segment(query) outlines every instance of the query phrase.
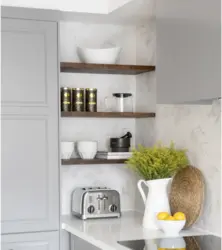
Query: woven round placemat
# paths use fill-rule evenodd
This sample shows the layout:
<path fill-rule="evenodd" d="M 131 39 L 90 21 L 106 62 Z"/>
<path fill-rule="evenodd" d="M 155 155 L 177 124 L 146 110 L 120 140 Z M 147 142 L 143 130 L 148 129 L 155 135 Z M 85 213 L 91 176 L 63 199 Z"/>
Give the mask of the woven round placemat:
<path fill-rule="evenodd" d="M 204 196 L 204 181 L 203 176 L 199 169 L 192 166 L 187 166 L 179 171 L 173 178 L 169 197 L 171 212 L 173 214 L 177 212 L 183 212 L 186 216 L 186 223 L 185 228 L 188 228 L 194 224 L 200 216 L 203 204 Z"/>
<path fill-rule="evenodd" d="M 200 246 L 195 238 L 196 237 L 185 237 L 186 246 L 186 250 L 201 250 Z"/>

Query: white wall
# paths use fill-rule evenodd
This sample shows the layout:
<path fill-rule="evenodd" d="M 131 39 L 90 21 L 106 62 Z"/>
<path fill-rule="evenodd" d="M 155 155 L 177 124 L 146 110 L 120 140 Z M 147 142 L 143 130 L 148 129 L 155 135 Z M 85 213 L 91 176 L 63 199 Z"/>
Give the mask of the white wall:
<path fill-rule="evenodd" d="M 88 13 L 108 14 L 109 13 L 117 9 L 133 0 L 92 0 L 71 0 L 73 1 L 67 0 L 2 0 L 0 5 L 7 6 L 16 7 L 46 9 L 75 12 Z"/>
<path fill-rule="evenodd" d="M 158 105 L 157 109 L 156 128 L 157 139 L 169 144 L 172 139 L 178 147 L 184 147 L 188 149 L 188 155 L 192 165 L 200 169 L 204 176 L 205 180 L 205 201 L 202 214 L 196 226 L 210 231 L 219 234 L 221 233 L 221 116 L 220 103 L 216 102 L 213 106 L 209 105 Z"/>
<path fill-rule="evenodd" d="M 95 1 L 87 0 L 71 0 L 73 1 L 67 0 L 16 0 L 2 0 L 2 4 L 3 6 L 22 7 L 29 8 L 48 9 L 64 11 L 80 12 L 91 13 L 98 13 L 107 14 L 109 9 L 109 0 L 93 0 Z"/>

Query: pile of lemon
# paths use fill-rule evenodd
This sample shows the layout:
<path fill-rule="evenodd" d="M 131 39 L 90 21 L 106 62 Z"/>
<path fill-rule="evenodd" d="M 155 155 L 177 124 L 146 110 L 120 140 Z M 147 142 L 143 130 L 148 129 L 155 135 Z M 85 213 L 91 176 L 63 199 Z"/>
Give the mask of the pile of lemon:
<path fill-rule="evenodd" d="M 179 220 L 186 220 L 186 217 L 184 213 L 180 212 L 176 212 L 173 216 L 171 215 L 167 212 L 161 212 L 157 214 L 157 219 L 160 220 L 166 220 L 170 221 Z"/>

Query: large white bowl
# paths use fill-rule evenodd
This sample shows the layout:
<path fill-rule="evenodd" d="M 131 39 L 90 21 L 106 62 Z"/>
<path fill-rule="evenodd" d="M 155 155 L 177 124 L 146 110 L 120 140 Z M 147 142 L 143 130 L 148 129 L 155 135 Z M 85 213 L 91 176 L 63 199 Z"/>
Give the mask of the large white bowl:
<path fill-rule="evenodd" d="M 74 151 L 74 147 L 75 143 L 73 142 L 61 142 L 61 147 L 60 145 L 61 153 L 61 158 L 64 159 L 70 159 Z"/>
<path fill-rule="evenodd" d="M 79 154 L 82 159 L 94 159 L 96 155 L 97 151 L 98 145 L 97 141 L 78 141 L 76 145 L 77 146 L 77 150 Z"/>
<path fill-rule="evenodd" d="M 97 49 L 85 48 L 77 47 L 77 53 L 79 57 L 80 60 L 84 63 L 106 64 L 115 64 L 119 58 L 120 53 L 122 48 L 121 47 L 117 47 L 101 49 Z"/>
<path fill-rule="evenodd" d="M 175 236 L 179 234 L 180 231 L 184 228 L 186 221 L 187 220 L 172 220 L 174 221 L 166 220 L 158 220 L 158 224 L 160 228 L 164 233 L 168 235 L 173 235 L 171 236 L 175 235 Z"/>

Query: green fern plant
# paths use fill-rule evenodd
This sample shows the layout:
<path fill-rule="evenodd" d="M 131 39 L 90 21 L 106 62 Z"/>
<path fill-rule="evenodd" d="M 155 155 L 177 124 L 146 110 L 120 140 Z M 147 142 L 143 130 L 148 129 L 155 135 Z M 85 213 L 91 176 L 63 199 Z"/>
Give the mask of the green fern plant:
<path fill-rule="evenodd" d="M 169 178 L 173 176 L 179 169 L 184 167 L 190 163 L 186 155 L 186 149 L 179 149 L 181 150 L 176 149 L 174 144 L 172 141 L 169 147 L 163 146 L 161 141 L 152 147 L 147 148 L 139 144 L 138 149 L 133 149 L 132 157 L 126 161 L 128 167 L 135 171 L 142 177 L 146 180 L 160 179 L 165 178 Z"/>

